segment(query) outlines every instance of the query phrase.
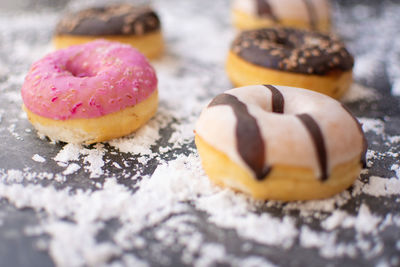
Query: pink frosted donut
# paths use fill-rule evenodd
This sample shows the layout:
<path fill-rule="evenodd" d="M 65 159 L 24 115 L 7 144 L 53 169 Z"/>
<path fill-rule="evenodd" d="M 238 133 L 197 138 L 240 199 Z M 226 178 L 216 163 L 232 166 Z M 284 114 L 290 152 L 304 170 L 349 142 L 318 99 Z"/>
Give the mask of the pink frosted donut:
<path fill-rule="evenodd" d="M 157 78 L 154 70 L 145 57 L 135 49 L 128 45 L 102 40 L 98 40 L 86 44 L 74 46 L 51 53 L 33 64 L 26 77 L 21 91 L 25 109 L 28 113 L 28 117 L 38 131 L 55 140 L 77 143 L 92 143 L 128 134 L 135 130 L 154 115 L 158 105 L 157 90 Z M 90 120 L 95 124 L 102 124 L 98 127 L 91 126 Z M 110 124 L 111 128 L 102 123 Z M 124 119 L 118 116 L 124 114 Z M 141 118 L 128 118 L 137 116 Z M 120 132 L 114 134 L 116 129 Z M 118 117 L 119 122 L 114 121 Z"/>

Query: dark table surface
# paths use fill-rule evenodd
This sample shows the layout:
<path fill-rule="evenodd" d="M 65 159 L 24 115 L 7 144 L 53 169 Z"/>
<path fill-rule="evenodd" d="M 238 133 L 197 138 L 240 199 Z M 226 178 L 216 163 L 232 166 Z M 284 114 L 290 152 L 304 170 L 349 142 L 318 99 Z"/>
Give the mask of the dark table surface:
<path fill-rule="evenodd" d="M 137 134 L 117 141 L 86 147 L 52 143 L 45 138 L 39 138 L 21 110 L 20 88 L 31 63 L 53 49 L 50 42 L 55 23 L 65 9 L 75 9 L 92 2 L 34 1 L 0 5 L 0 88 L 0 266 L 74 266 L 85 265 L 176 266 L 185 265 L 208 266 L 400 266 L 400 174 L 398 158 L 400 151 L 400 97 L 400 35 L 400 1 L 337 1 L 333 2 L 335 29 L 355 55 L 355 84 L 343 101 L 362 122 L 369 143 L 368 166 L 351 189 L 331 199 L 300 203 L 254 202 L 245 196 L 211 186 L 200 169 L 191 131 L 202 107 L 216 94 L 232 87 L 224 72 L 225 54 L 235 33 L 230 22 L 228 1 L 159 1 L 152 2 L 161 15 L 167 47 L 165 57 L 153 63 L 159 76 L 160 108 L 155 118 Z"/>

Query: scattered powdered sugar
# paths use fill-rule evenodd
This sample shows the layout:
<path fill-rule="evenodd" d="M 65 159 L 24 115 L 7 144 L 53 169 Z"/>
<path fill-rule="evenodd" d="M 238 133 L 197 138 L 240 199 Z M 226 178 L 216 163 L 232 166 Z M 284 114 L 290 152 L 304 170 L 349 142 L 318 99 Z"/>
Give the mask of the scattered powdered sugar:
<path fill-rule="evenodd" d="M 273 267 L 278 266 L 270 262 L 265 260 L 264 258 L 257 256 L 249 256 L 249 257 L 242 259 L 240 259 L 234 262 L 234 266 L 253 267 L 263 266 L 264 267 Z"/>
<path fill-rule="evenodd" d="M 313 216 L 319 218 L 322 212 L 330 212 L 337 207 L 342 207 L 351 199 L 351 195 L 347 190 L 341 193 L 328 199 L 322 201 L 320 200 L 316 200 L 304 202 L 291 202 L 286 204 L 283 209 L 287 211 L 294 211 L 292 210 L 299 211 L 301 216 L 308 217 Z"/>
<path fill-rule="evenodd" d="M 118 163 L 114 162 L 113 163 L 112 162 L 113 166 L 119 169 L 123 169 L 122 168 Z"/>
<path fill-rule="evenodd" d="M 393 41 L 392 45 L 392 49 L 387 58 L 388 61 L 386 69 L 388 73 L 390 79 L 392 83 L 392 87 L 391 91 L 393 95 L 398 96 L 400 96 L 400 68 L 399 64 L 400 58 L 400 38 L 398 33 Z"/>
<path fill-rule="evenodd" d="M 35 154 L 32 156 L 32 160 L 36 161 L 37 162 L 43 163 L 46 162 L 46 159 L 43 157 L 37 154 Z"/>
<path fill-rule="evenodd" d="M 389 135 L 388 140 L 391 144 L 400 143 L 400 135 L 396 136 L 390 136 Z"/>
<path fill-rule="evenodd" d="M 300 243 L 306 247 L 314 247 L 319 249 L 321 255 L 328 258 L 347 256 L 354 259 L 359 254 L 363 254 L 367 257 L 371 257 L 380 253 L 383 249 L 382 244 L 378 237 L 378 232 L 383 230 L 390 225 L 396 225 L 392 220 L 384 220 L 384 218 L 372 214 L 369 208 L 364 204 L 362 204 L 359 209 L 357 216 L 352 216 L 344 211 L 338 210 L 333 211 L 331 215 L 321 223 L 322 228 L 327 231 L 314 231 L 303 225 L 300 236 Z M 350 228 L 354 229 L 356 242 L 352 243 L 346 243 L 338 241 L 338 228 L 346 229 Z M 375 242 L 371 242 L 368 236 L 372 236 L 377 239 Z"/>
<path fill-rule="evenodd" d="M 334 210 L 330 216 L 323 221 L 321 222 L 321 226 L 326 230 L 330 231 L 336 228 L 342 224 L 344 220 L 348 218 L 349 214 L 347 212 L 340 210 Z"/>
<path fill-rule="evenodd" d="M 364 204 L 362 204 L 359 209 L 359 211 L 357 217 L 349 216 L 346 217 L 342 224 L 344 228 L 354 227 L 356 231 L 365 234 L 377 231 L 377 227 L 381 220 L 382 220 L 380 217 L 372 215 L 368 207 Z"/>
<path fill-rule="evenodd" d="M 400 22 L 399 14 L 400 10 L 398 3 L 388 1 L 379 5 L 379 10 L 365 3 L 359 3 L 347 8 L 340 8 L 335 14 L 335 25 L 343 38 L 348 41 L 349 48 L 355 55 L 354 75 L 356 79 L 370 83 L 380 78 L 385 70 L 389 75 L 392 87 L 392 94 L 398 95 L 398 89 L 400 77 L 400 70 L 399 66 L 400 54 L 400 31 L 398 26 Z"/>
<path fill-rule="evenodd" d="M 400 166 L 397 164 L 393 164 L 390 169 L 391 170 L 395 172 L 397 178 L 400 180 Z M 395 156 L 398 157 L 398 155 Z"/>
<path fill-rule="evenodd" d="M 65 164 L 71 161 L 78 161 L 81 153 L 80 150 L 81 150 L 81 146 L 76 144 L 67 144 L 63 146 L 63 147 L 58 153 L 55 157 L 54 160 L 58 162 L 58 163 L 62 163 Z"/>
<path fill-rule="evenodd" d="M 173 144 L 171 148 L 176 148 L 180 147 L 185 144 L 192 142 L 194 134 L 193 130 L 195 121 L 193 119 L 191 122 L 187 122 L 181 121 L 183 122 L 179 124 L 175 124 L 171 127 L 175 130 L 174 131 L 168 141 L 168 143 Z"/>
<path fill-rule="evenodd" d="M 191 205 L 208 214 L 208 221 L 224 228 L 233 229 L 244 238 L 264 244 L 290 248 L 298 236 L 303 247 L 318 247 L 322 256 L 330 258 L 345 255 L 353 257 L 361 250 L 357 245 L 345 245 L 337 241 L 336 232 L 316 232 L 305 226 L 297 230 L 294 217 L 285 214 L 283 218 L 276 218 L 266 213 L 259 213 L 256 208 L 260 205 L 244 195 L 235 193 L 228 189 L 221 189 L 212 185 L 202 171 L 199 157 L 192 155 L 180 156 L 175 160 L 159 165 L 151 177 L 145 177 L 134 194 L 126 187 L 118 184 L 115 178 L 108 178 L 100 191 L 79 191 L 72 193 L 69 189 L 57 190 L 51 187 L 44 187 L 37 185 L 0 184 L 0 196 L 5 197 L 18 208 L 29 207 L 46 211 L 47 217 L 42 225 L 42 231 L 52 237 L 49 244 L 49 250 L 56 263 L 61 265 L 78 266 L 84 263 L 95 265 L 121 255 L 122 250 L 145 246 L 146 242 L 142 238 L 140 243 L 133 237 L 149 227 L 155 227 L 158 240 L 166 245 L 178 244 L 184 246 L 183 254 L 188 262 L 196 262 L 196 266 L 208 266 L 209 260 L 228 261 L 229 256 L 221 245 L 207 243 L 192 225 L 198 219 L 190 215 Z M 336 211 L 332 204 L 332 199 L 300 203 L 294 203 L 299 211 L 306 210 L 334 212 L 321 225 L 327 230 L 334 230 L 339 227 L 346 228 L 351 227 L 363 235 L 378 231 L 377 227 L 383 218 L 372 214 L 366 205 L 361 205 L 358 213 L 355 217 L 343 211 Z M 94 238 L 105 226 L 102 222 L 117 218 L 121 225 L 111 242 L 96 242 Z M 368 194 L 373 190 L 378 190 L 380 195 L 386 196 L 399 189 L 390 192 L 380 191 L 383 186 L 370 183 L 363 185 L 362 192 Z M 22 172 L 14 171 L 8 175 L 14 177 L 22 176 Z M 340 199 L 349 199 L 341 194 L 334 203 L 341 203 Z M 74 223 L 61 221 L 66 217 L 70 218 Z M 374 252 L 364 248 L 364 252 Z M 291 210 L 296 209 L 292 207 L 284 209 Z M 204 256 L 197 257 L 197 252 Z M 208 251 L 209 247 L 215 250 Z"/>
<path fill-rule="evenodd" d="M 383 135 L 384 133 L 384 123 L 382 120 L 378 119 L 362 118 L 358 118 L 362 126 L 364 132 L 368 132 L 372 131 L 373 132 L 377 135 Z"/>
<path fill-rule="evenodd" d="M 382 255 L 391 241 L 385 244 L 387 231 L 400 228 L 399 210 L 385 209 L 385 203 L 399 202 L 400 188 L 398 156 L 400 137 L 386 135 L 391 122 L 377 118 L 359 117 L 367 136 L 387 145 L 383 149 L 373 144 L 366 153 L 370 169 L 364 170 L 351 189 L 326 200 L 285 203 L 275 201 L 261 202 L 239 193 L 213 185 L 203 172 L 200 159 L 193 146 L 194 124 L 201 110 L 213 96 L 231 87 L 222 68 L 229 43 L 220 40 L 232 40 L 234 32 L 230 27 L 226 2 L 221 1 L 205 4 L 201 3 L 154 1 L 161 14 L 167 46 L 166 56 L 154 63 L 159 80 L 160 105 L 156 116 L 134 134 L 102 144 L 87 146 L 71 144 L 52 144 L 52 154 L 29 154 L 33 161 L 31 168 L 0 168 L 0 198 L 5 199 L 17 208 L 31 208 L 40 215 L 38 224 L 27 228 L 24 234 L 36 238 L 39 249 L 47 251 L 57 266 L 143 266 L 176 265 L 213 266 L 217 265 L 256 266 L 294 265 L 286 254 L 292 249 L 302 252 L 317 250 L 315 256 L 327 264 L 334 258 L 355 259 L 379 259 L 380 264 L 397 265 L 399 257 Z M 58 14 L 49 11 L 40 22 L 37 16 L 30 15 L 22 19 L 12 19 L 13 23 L 5 32 L 0 32 L 12 46 L 10 54 L 21 63 L 0 68 L 0 84 L 3 73 L 8 73 L 7 93 L 0 95 L 9 102 L 20 106 L 21 101 L 18 90 L 9 88 L 20 88 L 29 63 L 51 48 L 47 41 Z M 377 45 L 378 51 L 363 50 L 357 43 L 366 41 L 364 34 L 359 36 L 360 41 L 351 41 L 351 49 L 357 52 L 355 74 L 357 81 L 342 100 L 348 103 L 379 101 L 382 95 L 375 89 L 360 84 L 369 84 L 383 67 L 382 57 L 386 41 L 380 41 Z M 26 134 L 35 135 L 20 125 L 26 120 L 19 110 L 15 118 L 5 118 L 5 111 L 0 111 L 1 128 L 15 139 L 21 141 Z M 33 32 L 46 32 L 45 36 L 28 44 L 22 41 L 13 41 L 12 35 L 29 24 Z M 357 25 L 350 30 L 339 24 L 340 31 L 351 40 L 352 34 L 361 32 L 371 23 L 367 20 L 367 26 Z M 371 11 L 361 5 L 344 12 L 360 13 L 361 18 L 369 17 Z M 49 172 L 34 171 L 35 162 L 46 163 L 40 166 L 55 164 Z M 395 81 L 398 76 L 394 70 L 389 76 Z M 386 25 L 390 21 L 386 18 L 377 25 Z M 396 249 L 400 252 L 400 243 L 396 242 Z M 279 261 L 270 251 L 280 255 Z M 384 214 L 374 205 L 381 205 Z M 379 26 L 371 26 L 375 33 Z M 93 187 L 84 186 L 89 181 Z M 80 3 L 71 0 L 71 5 Z M 55 182 L 63 187 L 54 187 Z M 219 20 L 208 19 L 213 16 Z"/>
<path fill-rule="evenodd" d="M 7 128 L 7 129 L 12 136 L 16 138 L 14 139 L 21 140 L 22 142 L 23 138 L 20 135 L 16 130 L 16 125 L 17 124 L 14 123 L 10 124 Z"/>
<path fill-rule="evenodd" d="M 167 123 L 167 120 L 163 114 L 159 110 L 158 114 L 145 125 L 136 132 L 129 136 L 109 141 L 108 143 L 122 152 L 143 155 L 153 155 L 151 148 L 160 137 L 159 131 L 163 124 Z"/>
<path fill-rule="evenodd" d="M 397 178 L 385 178 L 374 176 L 370 176 L 369 179 L 369 183 L 365 185 L 362 191 L 363 193 L 377 197 L 382 196 L 394 195 L 398 195 L 400 191 L 400 180 Z"/>
<path fill-rule="evenodd" d="M 70 163 L 72 164 L 69 164 L 67 168 L 63 171 L 63 175 L 69 175 L 74 173 L 80 169 L 81 167 L 81 166 L 75 163 Z"/>
<path fill-rule="evenodd" d="M 255 212 L 251 212 L 254 208 L 251 201 L 247 200 L 244 195 L 234 196 L 236 194 L 230 190 L 226 190 L 198 200 L 196 207 L 211 214 L 209 220 L 221 227 L 230 228 L 234 229 L 243 237 L 265 244 L 275 245 L 279 244 L 285 248 L 291 247 L 298 232 L 293 220 L 289 217 L 285 217 L 282 219 L 273 217 L 268 214 L 258 214 Z M 252 227 L 248 227 L 250 223 Z"/>
<path fill-rule="evenodd" d="M 104 165 L 103 156 L 104 156 L 106 152 L 103 144 L 97 144 L 93 147 L 96 149 L 82 149 L 81 152 L 85 156 L 83 162 L 89 164 L 84 166 L 86 170 L 90 172 L 90 178 L 97 178 L 101 176 L 104 172 L 102 168 Z"/>
<path fill-rule="evenodd" d="M 5 175 L 3 175 L 3 181 L 5 180 L 10 183 L 21 183 L 23 180 L 23 172 L 19 170 L 15 170 L 11 169 L 10 171 L 9 169 Z"/>
<path fill-rule="evenodd" d="M 69 164 L 67 163 L 72 162 L 79 161 L 82 156 L 83 159 L 84 167 L 90 174 L 90 178 L 98 178 L 104 173 L 103 168 L 104 164 L 103 157 L 106 152 L 103 144 L 98 144 L 94 145 L 94 149 L 90 149 L 77 144 L 66 144 L 58 153 L 54 158 L 58 165 L 62 167 L 69 167 L 64 171 L 68 174 L 63 174 L 66 175 L 71 174 L 78 170 L 76 165 Z"/>
<path fill-rule="evenodd" d="M 348 92 L 342 97 L 341 101 L 342 101 L 346 103 L 350 103 L 362 100 L 365 101 L 371 101 L 379 99 L 379 95 L 377 94 L 376 89 L 370 88 L 357 83 L 353 83 Z"/>
<path fill-rule="evenodd" d="M 398 96 L 400 96 L 400 78 L 394 78 L 391 91 L 393 95 Z M 400 74 L 399 75 L 400 77 Z"/>

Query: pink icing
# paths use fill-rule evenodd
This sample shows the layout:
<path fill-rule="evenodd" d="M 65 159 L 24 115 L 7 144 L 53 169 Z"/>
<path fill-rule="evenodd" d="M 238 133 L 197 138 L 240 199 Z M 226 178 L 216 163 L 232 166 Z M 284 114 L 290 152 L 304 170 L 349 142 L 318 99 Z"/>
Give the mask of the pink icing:
<path fill-rule="evenodd" d="M 33 64 L 25 79 L 21 92 L 24 104 L 31 112 L 44 117 L 60 120 L 83 118 L 94 118 L 130 107 L 146 99 L 157 87 L 157 78 L 154 70 L 145 57 L 135 49 L 127 45 L 103 40 L 97 40 L 86 44 L 74 46 L 51 53 Z"/>

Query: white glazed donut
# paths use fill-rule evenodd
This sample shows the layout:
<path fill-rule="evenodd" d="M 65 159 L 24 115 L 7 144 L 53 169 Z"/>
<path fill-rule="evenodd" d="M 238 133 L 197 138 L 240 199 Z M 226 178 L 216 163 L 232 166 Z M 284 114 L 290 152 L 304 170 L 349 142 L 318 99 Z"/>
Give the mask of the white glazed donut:
<path fill-rule="evenodd" d="M 234 23 L 239 29 L 251 29 L 270 26 L 276 24 L 300 28 L 305 28 L 313 30 L 325 31 L 329 31 L 330 27 L 330 7 L 329 0 L 234 0 L 233 3 L 232 8 Z"/>
<path fill-rule="evenodd" d="M 367 144 L 359 123 L 341 103 L 327 96 L 309 90 L 291 87 L 264 85 L 234 88 L 214 98 L 202 112 L 196 125 L 196 144 L 206 172 L 211 179 L 218 184 L 229 186 L 248 193 L 259 199 L 299 200 L 329 197 L 349 187 L 357 177 L 364 161 Z"/>

